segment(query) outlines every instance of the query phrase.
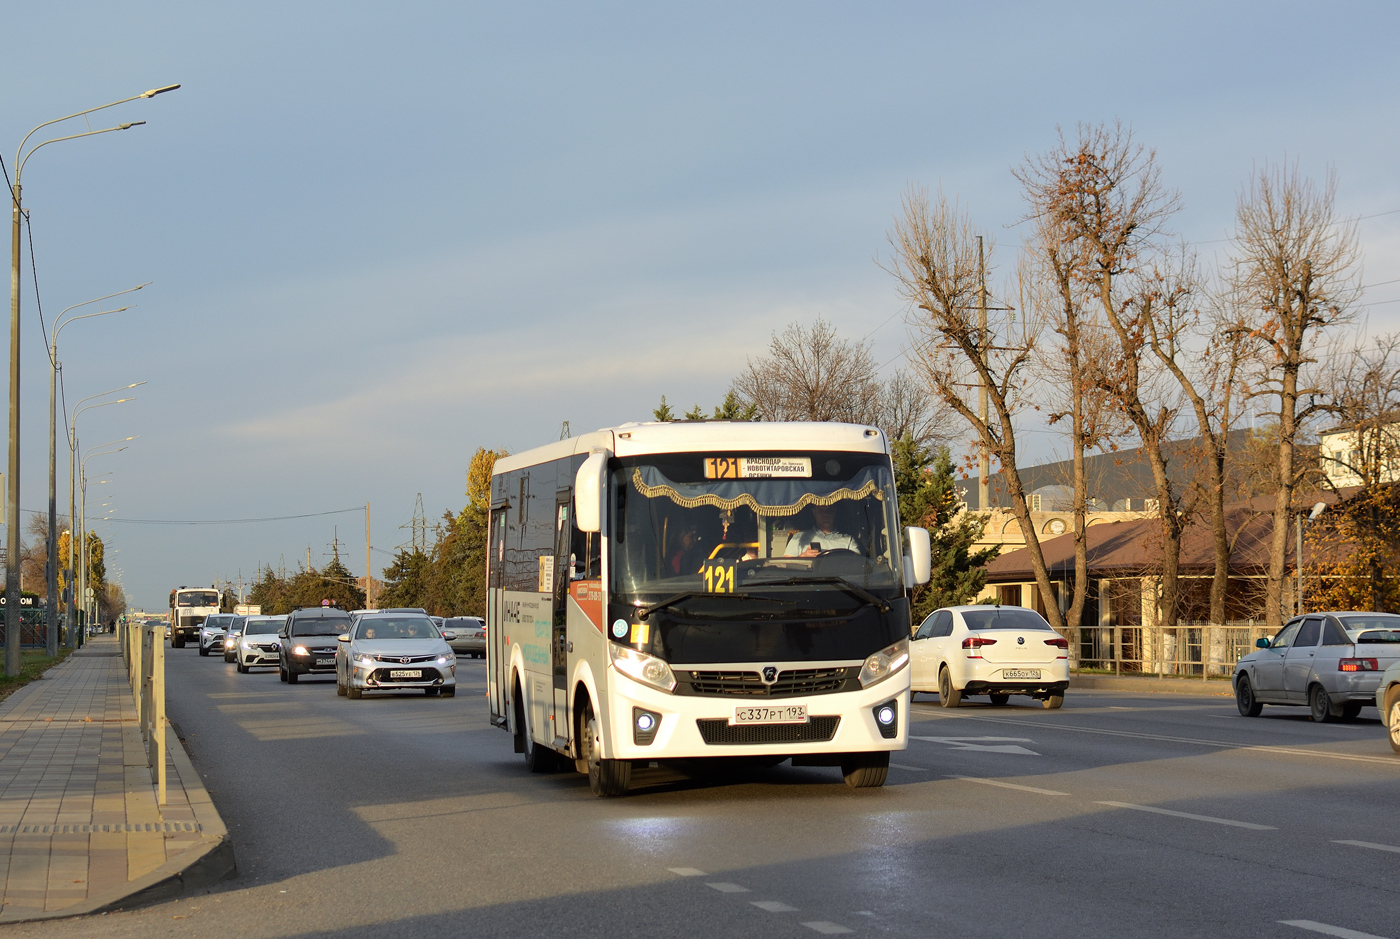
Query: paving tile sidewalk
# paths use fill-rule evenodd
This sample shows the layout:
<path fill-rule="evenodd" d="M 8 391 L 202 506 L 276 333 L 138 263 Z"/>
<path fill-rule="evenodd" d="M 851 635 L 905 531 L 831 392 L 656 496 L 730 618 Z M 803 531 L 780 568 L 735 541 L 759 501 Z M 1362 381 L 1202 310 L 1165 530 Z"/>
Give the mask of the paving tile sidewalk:
<path fill-rule="evenodd" d="M 158 805 L 123 661 L 115 636 L 99 636 L 50 671 L 0 703 L 0 915 L 0 923 L 92 912 L 170 895 L 233 873 L 233 860 L 224 825 L 175 734 L 167 730 L 167 805 Z"/>

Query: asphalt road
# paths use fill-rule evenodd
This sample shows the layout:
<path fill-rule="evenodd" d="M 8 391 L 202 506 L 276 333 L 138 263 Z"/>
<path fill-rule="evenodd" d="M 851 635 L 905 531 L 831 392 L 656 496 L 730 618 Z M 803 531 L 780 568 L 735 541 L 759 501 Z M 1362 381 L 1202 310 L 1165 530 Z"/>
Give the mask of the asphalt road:
<path fill-rule="evenodd" d="M 235 840 L 240 876 L 206 895 L 100 917 L 7 927 L 9 937 L 329 937 L 442 936 L 695 937 L 857 934 L 921 937 L 1400 937 L 1400 758 L 1393 757 L 1373 708 L 1352 724 L 1312 725 L 1302 709 L 1267 708 L 1260 719 L 1239 718 L 1230 698 L 1071 693 L 1061 711 L 1044 711 L 1023 697 L 1000 709 L 979 703 L 948 713 L 930 696 L 917 697 L 910 750 L 897 755 L 885 789 L 848 791 L 836 770 L 780 768 L 702 780 L 655 768 L 637 776 L 637 790 L 624 799 L 596 800 L 578 774 L 530 776 L 505 733 L 487 726 L 483 664 L 461 660 L 459 697 L 336 697 L 333 680 L 280 684 L 274 670 L 247 675 L 188 649 L 168 651 L 169 710 Z"/>

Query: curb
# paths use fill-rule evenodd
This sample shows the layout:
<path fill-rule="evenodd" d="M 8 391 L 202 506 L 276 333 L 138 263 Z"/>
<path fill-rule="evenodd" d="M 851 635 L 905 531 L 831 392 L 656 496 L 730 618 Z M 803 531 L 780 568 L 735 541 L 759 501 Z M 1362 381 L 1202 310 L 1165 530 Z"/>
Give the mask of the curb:
<path fill-rule="evenodd" d="M 1108 676 L 1077 676 L 1071 675 L 1069 689 L 1082 691 L 1087 690 L 1141 693 L 1148 694 L 1169 694 L 1214 697 L 1234 697 L 1232 682 L 1223 678 L 1206 681 L 1198 678 L 1123 678 Z"/>
<path fill-rule="evenodd" d="M 63 909 L 16 918 L 0 918 L 0 924 L 27 922 L 72 917 L 123 910 L 171 899 L 233 877 L 236 873 L 234 850 L 225 825 L 179 739 L 167 721 L 167 750 L 184 786 L 188 801 L 202 830 L 201 842 L 170 859 L 154 870 L 118 888 Z"/>

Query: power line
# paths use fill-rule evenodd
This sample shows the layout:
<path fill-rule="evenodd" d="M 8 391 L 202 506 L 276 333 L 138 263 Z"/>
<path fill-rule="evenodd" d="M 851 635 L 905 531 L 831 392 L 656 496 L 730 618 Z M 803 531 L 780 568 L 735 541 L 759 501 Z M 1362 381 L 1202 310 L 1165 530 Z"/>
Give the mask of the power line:
<path fill-rule="evenodd" d="M 357 506 L 352 508 L 286 516 L 232 519 L 189 520 L 113 518 L 109 521 L 131 524 L 162 525 L 212 525 L 257 523 L 325 516 L 339 514 L 358 513 L 364 511 L 364 506 Z"/>

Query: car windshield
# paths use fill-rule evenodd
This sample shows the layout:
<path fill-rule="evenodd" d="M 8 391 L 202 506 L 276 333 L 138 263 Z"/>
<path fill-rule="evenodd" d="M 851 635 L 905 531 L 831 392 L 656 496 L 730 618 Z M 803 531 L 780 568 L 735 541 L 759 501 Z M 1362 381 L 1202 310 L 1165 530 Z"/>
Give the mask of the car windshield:
<path fill-rule="evenodd" d="M 216 606 L 219 602 L 219 594 L 215 591 L 188 591 L 177 593 L 177 607 L 193 607 Z"/>
<path fill-rule="evenodd" d="M 654 455 L 626 460 L 615 470 L 612 488 L 617 521 L 614 527 L 613 592 L 623 595 L 732 592 L 767 583 L 807 579 L 818 583 L 836 576 L 862 587 L 900 587 L 898 518 L 888 458 L 878 453 L 809 452 L 798 454 L 727 455 L 692 453 Z"/>
<path fill-rule="evenodd" d="M 357 629 L 356 638 L 365 640 L 396 639 L 422 639 L 439 638 L 439 632 L 431 621 L 425 616 L 377 616 L 361 619 Z"/>
<path fill-rule="evenodd" d="M 277 633 L 284 620 L 280 618 L 269 618 L 267 619 L 250 619 L 245 625 L 242 632 L 246 635 Z"/>
<path fill-rule="evenodd" d="M 1039 630 L 1050 630 L 1051 628 L 1044 618 L 1033 610 L 1016 607 L 991 607 L 980 610 L 965 610 L 960 613 L 970 630 L 1008 629 Z"/>
<path fill-rule="evenodd" d="M 295 622 L 291 634 L 298 636 L 332 636 L 341 634 L 349 630 L 350 624 L 348 615 L 339 617 L 321 616 L 304 618 Z"/>

